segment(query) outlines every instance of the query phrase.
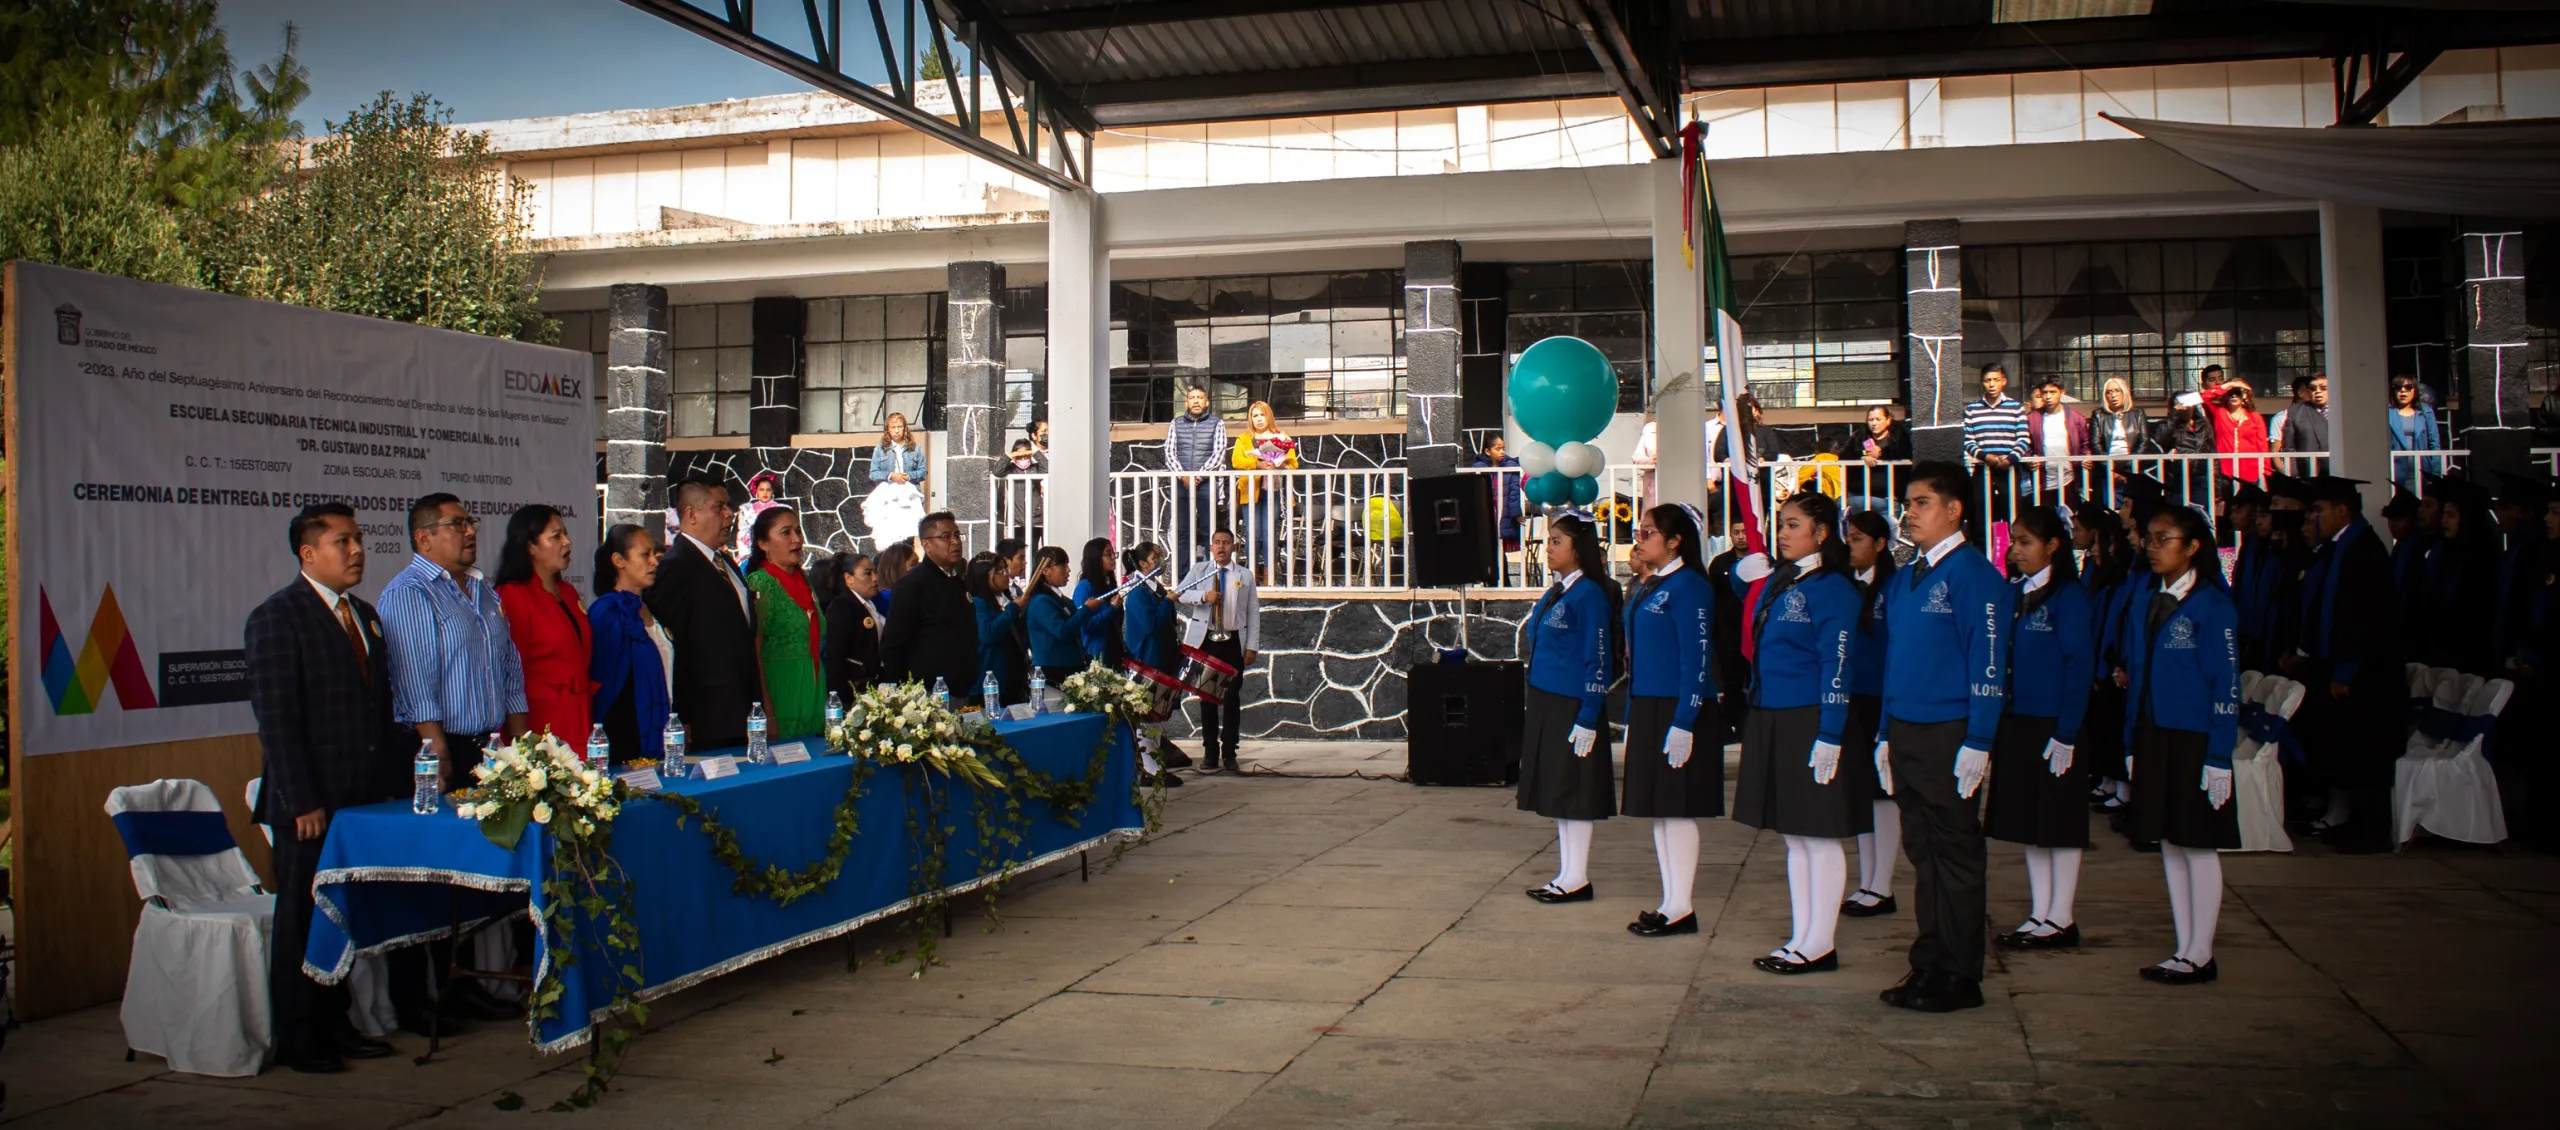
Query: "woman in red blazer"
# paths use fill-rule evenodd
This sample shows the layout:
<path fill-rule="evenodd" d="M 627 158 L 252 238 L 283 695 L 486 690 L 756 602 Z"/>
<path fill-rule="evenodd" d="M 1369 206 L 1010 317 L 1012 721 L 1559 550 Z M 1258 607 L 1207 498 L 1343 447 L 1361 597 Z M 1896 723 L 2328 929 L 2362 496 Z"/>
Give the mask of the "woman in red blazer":
<path fill-rule="evenodd" d="M 538 503 L 520 508 L 510 517 L 494 583 L 522 664 L 531 733 L 550 732 L 574 750 L 583 750 L 592 727 L 591 628 L 575 588 L 562 580 L 573 547 L 560 512 Z"/>

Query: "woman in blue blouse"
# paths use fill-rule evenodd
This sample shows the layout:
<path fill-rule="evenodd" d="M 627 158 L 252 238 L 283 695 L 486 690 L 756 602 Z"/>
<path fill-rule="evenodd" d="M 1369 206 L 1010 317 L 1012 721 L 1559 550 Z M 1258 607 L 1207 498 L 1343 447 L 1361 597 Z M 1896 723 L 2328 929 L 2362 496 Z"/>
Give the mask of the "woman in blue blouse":
<path fill-rule="evenodd" d="M 1845 541 L 1861 603 L 1857 631 L 1850 650 L 1851 691 L 1848 728 L 1843 741 L 1843 765 L 1870 802 L 1873 831 L 1858 835 L 1859 887 L 1839 907 L 1842 915 L 1861 918 L 1891 914 L 1898 909 L 1894 894 L 1894 875 L 1901 851 L 1900 809 L 1882 783 L 1874 764 L 1874 746 L 1881 723 L 1887 625 L 1881 593 L 1897 566 L 1891 550 L 1897 535 L 1881 508 L 1850 513 L 1845 520 Z"/>
<path fill-rule="evenodd" d="M 662 754 L 662 734 L 669 712 L 673 643 L 641 598 L 655 579 L 661 555 L 660 542 L 643 526 L 624 524 L 613 527 L 598 546 L 591 580 L 598 598 L 586 609 L 594 640 L 589 673 L 596 686 L 591 698 L 595 722 L 605 725 L 615 762 L 659 758 Z"/>
<path fill-rule="evenodd" d="M 1612 680 L 1620 593 L 1607 575 L 1608 561 L 1592 521 L 1578 515 L 1554 519 L 1546 545 L 1546 564 L 1556 581 L 1533 607 L 1525 624 L 1530 632 L 1517 808 L 1556 820 L 1559 839 L 1559 871 L 1553 882 L 1527 890 L 1528 897 L 1547 903 L 1590 901 L 1589 853 L 1596 822 L 1615 813 L 1615 783 L 1604 706 Z"/>
<path fill-rule="evenodd" d="M 2011 632 L 2010 692 L 1992 749 L 1991 791 L 1984 831 L 1989 838 L 2024 845 L 2031 895 L 2031 912 L 2019 929 L 1993 938 L 1995 943 L 2015 948 L 2060 948 L 2080 945 L 2074 906 L 2083 850 L 2088 846 L 2088 767 L 2074 760 L 2089 699 L 2094 660 L 2093 620 L 2087 595 L 2078 583 L 2069 530 L 2055 509 L 2039 505 L 2020 510 L 2012 521 L 2010 555 L 2016 600 Z"/>
<path fill-rule="evenodd" d="M 2219 574 L 2214 541 L 2200 513 L 2173 506 L 2150 520 L 2146 544 L 2154 580 L 2128 612 L 2125 647 L 2133 794 L 2125 833 L 2134 840 L 2160 842 L 2178 943 L 2174 956 L 2140 971 L 2146 980 L 2178 985 L 2212 982 L 2218 977 L 2212 951 L 2223 887 L 2219 850 L 2241 847 L 2236 808 L 2230 804 L 2239 701 L 2236 653 L 2236 611 Z"/>
<path fill-rule="evenodd" d="M 1756 968 L 1782 975 L 1836 970 L 1834 939 L 1847 876 L 1843 839 L 1873 830 L 1872 797 L 1838 772 L 1850 701 L 1850 655 L 1863 600 L 1851 578 L 1848 550 L 1836 533 L 1840 518 L 1837 501 L 1809 490 L 1791 497 L 1778 514 L 1775 542 L 1781 561 L 1754 554 L 1735 570 L 1736 588 L 1768 578 L 1751 612 L 1755 646 L 1750 710 L 1745 719 L 1734 809 L 1734 820 L 1749 827 L 1778 831 L 1786 841 L 1794 934 L 1782 947 L 1755 961 Z"/>
<path fill-rule="evenodd" d="M 1641 912 L 1629 931 L 1646 937 L 1698 933 L 1692 897 L 1699 854 L 1698 818 L 1724 814 L 1720 728 L 1710 659 L 1714 593 L 1706 577 L 1701 548 L 1701 516 L 1683 505 L 1660 505 L 1646 512 L 1630 555 L 1647 576 L 1625 601 L 1623 630 L 1629 673 L 1623 813 L 1651 819 L 1664 899 L 1656 910 Z"/>
<path fill-rule="evenodd" d="M 1112 564 L 1114 552 L 1109 537 L 1094 537 L 1084 545 L 1071 603 L 1080 608 L 1096 598 L 1108 597 L 1118 587 L 1118 575 Z M 1121 637 L 1121 599 L 1114 597 L 1085 620 L 1079 630 L 1083 649 L 1089 657 L 1116 671 L 1126 653 Z"/>
<path fill-rule="evenodd" d="M 965 590 L 970 594 L 976 619 L 980 679 L 992 673 L 999 684 L 999 701 L 984 703 L 990 714 L 1002 704 L 1026 701 L 1028 682 L 1022 606 L 1011 599 L 1007 574 L 1002 559 L 991 553 L 980 553 L 970 560 L 964 574 Z M 980 693 L 978 686 L 966 689 L 954 688 L 955 693 L 973 697 Z"/>
<path fill-rule="evenodd" d="M 1091 621 L 1113 609 L 1100 595 L 1072 601 L 1064 591 L 1070 574 L 1064 548 L 1044 545 L 1035 559 L 1034 580 L 1025 599 L 1033 665 L 1040 670 L 1052 688 L 1086 667 L 1094 658 L 1085 645 L 1084 634 Z"/>

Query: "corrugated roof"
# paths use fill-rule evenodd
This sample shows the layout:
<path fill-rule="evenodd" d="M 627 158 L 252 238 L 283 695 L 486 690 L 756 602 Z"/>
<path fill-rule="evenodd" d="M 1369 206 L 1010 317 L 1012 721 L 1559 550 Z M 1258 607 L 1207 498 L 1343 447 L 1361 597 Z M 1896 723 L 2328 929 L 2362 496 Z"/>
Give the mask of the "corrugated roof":
<path fill-rule="evenodd" d="M 1411 2 L 1175 22 L 1133 24 L 1100 30 L 1031 33 L 1023 36 L 1064 84 L 1124 82 L 1222 74 L 1378 64 L 1417 59 L 1447 59 L 1563 52 L 1576 64 L 1583 62 L 1584 45 L 1574 28 L 1543 15 L 1523 0 L 1427 0 Z"/>

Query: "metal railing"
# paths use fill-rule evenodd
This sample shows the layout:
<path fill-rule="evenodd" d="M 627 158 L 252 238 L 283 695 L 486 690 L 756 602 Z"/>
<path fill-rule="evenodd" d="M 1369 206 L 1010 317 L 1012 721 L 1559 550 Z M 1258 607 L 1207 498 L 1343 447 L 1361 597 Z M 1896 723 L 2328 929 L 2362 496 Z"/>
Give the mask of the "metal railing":
<path fill-rule="evenodd" d="M 1239 558 L 1270 588 L 1378 590 L 1404 589 L 1411 540 L 1406 525 L 1407 470 L 1399 468 L 1187 472 L 1125 471 L 1110 475 L 1109 531 L 1051 531 L 1046 522 L 1048 475 L 1018 474 L 990 482 L 991 539 L 1018 538 L 1035 547 L 1057 540 L 1075 553 L 1087 538 L 1106 532 L 1118 550 L 1152 541 L 1165 549 L 1177 575 L 1205 556 L 1212 533 L 1223 528 L 1237 536 Z"/>

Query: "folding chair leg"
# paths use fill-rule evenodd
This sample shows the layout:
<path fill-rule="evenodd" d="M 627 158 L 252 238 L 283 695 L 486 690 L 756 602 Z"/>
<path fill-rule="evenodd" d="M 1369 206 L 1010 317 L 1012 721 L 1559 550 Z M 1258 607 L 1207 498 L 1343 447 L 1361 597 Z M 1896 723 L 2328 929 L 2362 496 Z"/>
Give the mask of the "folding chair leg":
<path fill-rule="evenodd" d="M 1080 850 L 1079 855 L 1080 881 L 1089 882 L 1090 875 L 1088 854 Z"/>

